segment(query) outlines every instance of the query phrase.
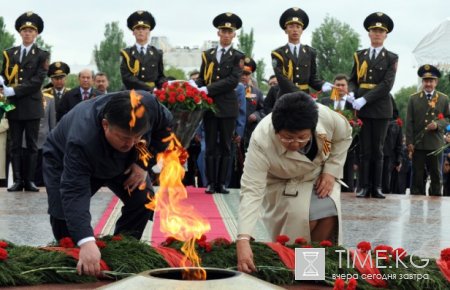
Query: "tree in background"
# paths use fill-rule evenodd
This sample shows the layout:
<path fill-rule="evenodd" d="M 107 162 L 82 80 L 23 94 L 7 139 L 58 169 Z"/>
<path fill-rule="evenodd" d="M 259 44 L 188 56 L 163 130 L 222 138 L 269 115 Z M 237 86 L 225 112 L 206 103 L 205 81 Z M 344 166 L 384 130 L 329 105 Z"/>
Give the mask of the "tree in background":
<path fill-rule="evenodd" d="M 247 56 L 254 58 L 253 53 L 253 49 L 255 41 L 254 40 L 254 36 L 253 27 L 249 33 L 245 33 L 243 27 L 238 36 L 238 49 L 240 50 Z M 265 69 L 265 63 L 263 59 L 257 60 L 255 58 L 256 64 L 257 62 L 257 67 L 256 71 L 254 75 L 256 79 L 258 87 L 263 93 L 267 93 L 268 89 L 268 86 L 264 79 Z"/>
<path fill-rule="evenodd" d="M 105 39 L 101 42 L 99 47 L 95 46 L 94 51 L 94 56 L 96 65 L 99 71 L 101 71 L 107 74 L 109 81 L 109 91 L 116 91 L 122 89 L 122 82 L 120 72 L 120 50 L 126 47 L 126 43 L 124 41 L 124 36 L 123 32 L 119 27 L 119 21 L 105 24 L 105 34 L 104 32 Z"/>
<path fill-rule="evenodd" d="M 79 83 L 78 74 L 69 74 L 68 76 L 67 74 L 65 85 L 66 88 L 72 89 L 79 86 Z"/>
<path fill-rule="evenodd" d="M 164 73 L 166 77 L 172 77 L 176 79 L 177 80 L 186 80 L 187 78 L 184 71 L 181 69 L 174 67 L 170 66 L 165 69 Z"/>
<path fill-rule="evenodd" d="M 441 78 L 440 78 L 436 89 L 449 96 L 450 96 L 450 71 L 442 71 L 442 75 Z"/>
<path fill-rule="evenodd" d="M 417 92 L 417 86 L 415 85 L 411 85 L 413 86 L 403 87 L 396 93 L 394 97 L 398 111 L 399 111 L 399 117 L 404 121 L 406 120 L 406 116 L 408 104 L 409 99 L 411 95 Z"/>
<path fill-rule="evenodd" d="M 316 48 L 317 56 L 318 75 L 327 81 L 332 82 L 336 74 L 342 73 L 350 75 L 353 64 L 353 54 L 360 46 L 360 36 L 347 24 L 343 23 L 332 17 L 327 16 L 321 26 L 314 30 L 312 36 L 312 47 Z"/>
<path fill-rule="evenodd" d="M 51 59 L 51 55 L 52 45 L 46 44 L 41 35 L 38 35 L 35 42 L 39 48 L 40 48 L 49 52 L 50 53 L 50 57 Z"/>
<path fill-rule="evenodd" d="M 15 39 L 14 35 L 6 31 L 6 27 L 4 23 L 4 20 L 2 16 L 0 16 L 0 51 L 3 52 L 3 50 L 4 50 L 13 46 Z M 0 57 L 0 67 L 1 67 L 3 59 L 3 57 Z"/>

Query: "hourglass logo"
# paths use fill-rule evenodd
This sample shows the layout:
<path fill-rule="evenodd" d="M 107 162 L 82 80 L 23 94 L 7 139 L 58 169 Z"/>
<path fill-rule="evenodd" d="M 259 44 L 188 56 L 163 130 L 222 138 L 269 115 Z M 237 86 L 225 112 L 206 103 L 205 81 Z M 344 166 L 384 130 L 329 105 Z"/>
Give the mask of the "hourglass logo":
<path fill-rule="evenodd" d="M 325 280 L 325 248 L 295 248 L 295 280 Z"/>

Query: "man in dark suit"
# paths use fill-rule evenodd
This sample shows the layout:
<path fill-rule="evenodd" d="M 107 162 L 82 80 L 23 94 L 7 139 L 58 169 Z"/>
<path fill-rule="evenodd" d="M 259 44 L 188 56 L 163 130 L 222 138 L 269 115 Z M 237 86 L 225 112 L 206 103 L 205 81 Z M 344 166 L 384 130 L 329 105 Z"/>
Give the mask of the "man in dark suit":
<path fill-rule="evenodd" d="M 122 60 L 120 68 L 123 83 L 127 89 L 135 89 L 151 91 L 156 87 L 161 88 L 162 84 L 166 81 L 163 64 L 163 52 L 154 47 L 149 44 L 150 38 L 150 33 L 154 28 L 156 24 L 154 17 L 148 11 L 136 11 L 128 17 L 127 22 L 128 28 L 133 31 L 133 34 L 136 40 L 136 44 L 121 51 Z"/>
<path fill-rule="evenodd" d="M 332 93 L 332 97 L 325 97 L 320 100 L 322 104 L 331 108 L 336 111 L 350 110 L 354 112 L 352 103 L 354 99 L 348 93 L 348 77 L 344 74 L 339 74 L 335 76 L 333 84 L 336 91 Z M 348 188 L 342 190 L 352 192 L 354 191 L 355 180 L 354 177 L 355 172 L 354 167 L 358 164 L 357 159 L 356 153 L 359 145 L 359 135 L 354 136 L 348 152 L 344 166 L 343 173 L 343 179 L 344 183 L 348 185 Z"/>
<path fill-rule="evenodd" d="M 47 84 L 42 92 L 44 94 L 48 94 L 54 96 L 55 108 L 58 108 L 59 102 L 64 94 L 70 90 L 70 88 L 65 87 L 66 76 L 70 73 L 70 68 L 65 62 L 58 61 L 50 64 L 49 69 L 47 75 L 51 79 L 51 83 Z"/>
<path fill-rule="evenodd" d="M 436 90 L 438 80 L 441 75 L 440 71 L 436 67 L 427 64 L 422 66 L 418 70 L 418 74 L 422 79 L 422 90 L 412 95 L 409 100 L 406 121 L 406 143 L 409 151 L 412 156 L 412 171 L 411 194 L 416 194 L 425 195 L 424 171 L 425 165 L 430 175 L 431 182 L 428 195 L 441 196 L 442 179 L 441 174 L 441 166 L 442 154 L 429 154 L 444 145 L 444 134 L 450 117 L 449 106 L 449 100 L 446 95 Z"/>
<path fill-rule="evenodd" d="M 73 89 L 64 94 L 58 105 L 56 115 L 57 121 L 60 121 L 63 116 L 79 103 L 86 100 L 93 98 L 102 94 L 102 93 L 98 91 L 93 88 L 93 72 L 88 69 L 84 69 L 78 74 L 79 82 L 80 86 Z"/>
<path fill-rule="evenodd" d="M 266 115 L 271 113 L 277 99 L 279 95 L 279 89 L 278 81 L 275 75 L 270 75 L 268 83 L 270 88 L 265 98 L 264 99 L 264 103 L 263 108 L 264 106 L 264 111 Z"/>
<path fill-rule="evenodd" d="M 7 191 L 40 191 L 35 185 L 34 180 L 38 149 L 37 144 L 40 120 L 44 115 L 43 98 L 41 90 L 42 85 L 47 73 L 49 64 L 49 53 L 39 48 L 34 42 L 38 35 L 43 31 L 44 25 L 42 18 L 38 15 L 32 12 L 28 12 L 21 15 L 15 22 L 15 27 L 22 39 L 22 45 L 8 49 L 3 52 L 3 66 L 1 72 L 0 85 L 3 85 L 3 93 L 16 108 L 6 114 L 9 122 L 9 129 L 11 140 L 10 147 L 14 178 L 14 183 Z M 22 174 L 21 162 L 22 158 L 22 140 L 24 132 L 27 148 L 24 152 L 27 163 L 24 177 Z"/>
<path fill-rule="evenodd" d="M 364 197 L 385 198 L 381 190 L 383 162 L 383 145 L 387 131 L 389 121 L 392 117 L 392 105 L 389 93 L 394 83 L 397 68 L 398 56 L 384 48 L 384 42 L 388 33 L 392 31 L 394 25 L 392 19 L 387 15 L 380 12 L 369 14 L 364 22 L 364 26 L 368 33 L 371 43 L 371 48 L 357 51 L 354 55 L 354 63 L 350 78 L 350 89 L 354 94 L 355 99 L 353 106 L 363 123 L 360 133 L 360 187 L 356 197 Z"/>
<path fill-rule="evenodd" d="M 310 87 L 318 91 L 328 92 L 333 88 L 331 84 L 319 79 L 317 74 L 316 59 L 316 53 L 314 49 L 306 45 L 300 43 L 300 39 L 303 32 L 307 27 L 309 23 L 309 18 L 305 11 L 299 8 L 295 7 L 287 10 L 282 14 L 279 21 L 280 27 L 284 30 L 288 37 L 288 44 L 278 48 L 272 52 L 272 63 L 277 79 L 285 84 L 289 84 L 290 88 L 286 91 L 280 89 L 279 96 L 289 92 L 296 91 L 291 87 L 296 87 L 309 94 Z M 286 82 L 280 79 L 290 80 Z"/>
<path fill-rule="evenodd" d="M 235 31 L 242 26 L 242 21 L 238 16 L 232 13 L 224 13 L 215 17 L 213 21 L 213 25 L 218 28 L 219 46 L 202 52 L 202 62 L 200 71 L 200 75 L 196 82 L 200 89 L 206 92 L 214 101 L 217 106 L 217 112 L 206 111 L 203 120 L 205 131 L 205 142 L 206 146 L 205 157 L 206 168 L 205 172 L 208 180 L 208 185 L 205 193 L 229 193 L 225 186 L 225 182 L 229 165 L 231 161 L 231 144 L 236 122 L 238 115 L 238 99 L 236 95 L 235 89 L 239 81 L 244 63 L 244 54 L 240 52 L 232 47 L 232 40 L 236 35 Z"/>
<path fill-rule="evenodd" d="M 170 135 L 172 117 L 169 111 L 157 101 L 153 95 L 145 91 L 138 92 L 142 97 L 136 106 L 132 109 L 130 91 L 124 91 L 105 95 L 81 103 L 68 113 L 50 134 L 43 148 L 43 169 L 48 198 L 50 221 L 55 239 L 58 240 L 64 237 L 71 237 L 80 248 L 80 258 L 77 266 L 79 274 L 98 275 L 100 271 L 99 263 L 100 255 L 91 225 L 91 217 L 89 208 L 91 197 L 103 186 L 107 186 L 123 201 L 122 214 L 116 224 L 115 234 L 128 234 L 139 240 L 148 221 L 152 217 L 152 211 L 144 207 L 148 200 L 147 195 L 153 195 L 154 193 L 147 171 L 148 164 L 146 158 L 142 159 L 139 153 L 152 146 L 158 154 L 166 148 L 162 140 Z M 130 127 L 130 120 L 137 110 L 143 112 L 142 117 L 137 117 L 134 125 Z"/>

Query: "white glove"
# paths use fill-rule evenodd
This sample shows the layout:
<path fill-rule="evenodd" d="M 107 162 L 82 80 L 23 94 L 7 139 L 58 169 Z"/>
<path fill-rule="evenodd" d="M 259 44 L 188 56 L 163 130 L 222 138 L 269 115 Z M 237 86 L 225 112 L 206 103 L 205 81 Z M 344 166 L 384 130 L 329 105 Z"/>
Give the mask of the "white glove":
<path fill-rule="evenodd" d="M 347 94 L 346 97 L 346 101 L 352 104 L 353 104 L 354 100 L 355 102 L 354 94 L 355 93 L 351 92 Z"/>
<path fill-rule="evenodd" d="M 332 86 L 334 85 L 328 82 L 325 82 L 322 86 L 322 92 L 327 92 L 331 91 L 334 86 Z"/>
<path fill-rule="evenodd" d="M 9 97 L 14 96 L 15 94 L 15 92 L 13 88 L 3 85 L 3 92 L 4 96 Z"/>
<path fill-rule="evenodd" d="M 2 76 L 0 74 L 0 86 L 3 86 L 4 84 L 4 80 Z"/>
<path fill-rule="evenodd" d="M 365 98 L 362 97 L 357 99 L 353 102 L 353 108 L 356 110 L 360 110 L 367 102 Z"/>
<path fill-rule="evenodd" d="M 156 174 L 162 173 L 161 172 L 163 168 L 163 159 L 160 159 L 160 161 L 152 167 L 152 171 Z"/>
<path fill-rule="evenodd" d="M 191 80 L 188 81 L 188 84 L 193 87 L 195 88 L 199 88 L 198 87 L 195 81 L 191 79 Z"/>
<path fill-rule="evenodd" d="M 204 86 L 197 89 L 200 91 L 202 91 L 206 93 L 207 95 L 208 93 L 208 91 L 206 86 Z"/>

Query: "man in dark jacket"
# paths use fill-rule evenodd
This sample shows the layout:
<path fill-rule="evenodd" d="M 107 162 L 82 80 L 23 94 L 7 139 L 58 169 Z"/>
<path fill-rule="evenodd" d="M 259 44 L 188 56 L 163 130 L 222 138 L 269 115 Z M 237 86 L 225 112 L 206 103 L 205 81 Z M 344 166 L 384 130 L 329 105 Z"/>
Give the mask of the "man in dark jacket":
<path fill-rule="evenodd" d="M 80 258 L 78 264 L 78 272 L 96 276 L 99 272 L 100 253 L 95 243 L 89 208 L 91 198 L 103 185 L 108 187 L 123 201 L 122 215 L 117 222 L 114 234 L 127 233 L 139 240 L 148 220 L 152 218 L 152 212 L 145 207 L 148 193 L 152 195 L 151 181 L 147 173 L 147 163 L 140 160 L 138 152 L 151 146 L 157 153 L 165 149 L 161 139 L 169 136 L 172 117 L 170 112 L 152 95 L 143 91 L 137 92 L 143 96 L 136 110 L 144 106 L 145 110 L 141 118 L 137 118 L 135 126 L 130 126 L 132 108 L 130 99 L 134 92 L 125 91 L 102 96 L 81 103 L 69 112 L 49 135 L 43 149 L 43 168 L 48 197 L 50 220 L 54 236 L 58 240 L 64 237 L 71 237 L 80 248 Z M 145 190 L 139 187 L 145 183 Z"/>
<path fill-rule="evenodd" d="M 136 41 L 135 45 L 121 50 L 122 61 L 120 67 L 122 81 L 126 89 L 130 89 L 152 91 L 156 87 L 160 88 L 166 80 L 164 73 L 163 60 L 163 52 L 150 44 L 150 32 L 154 29 L 156 22 L 152 14 L 146 11 L 136 11 L 129 16 L 127 20 L 127 26 L 132 31 Z"/>
<path fill-rule="evenodd" d="M 235 89 L 239 81 L 244 63 L 244 54 L 232 47 L 232 41 L 236 34 L 236 30 L 242 26 L 242 21 L 237 15 L 230 13 L 224 13 L 217 16 L 213 21 L 213 25 L 218 28 L 219 46 L 208 50 L 202 53 L 202 62 L 200 71 L 200 75 L 196 82 L 201 91 L 205 91 L 214 101 L 217 106 L 217 112 L 206 111 L 203 120 L 205 131 L 205 142 L 206 146 L 205 153 L 206 174 L 208 181 L 208 185 L 205 192 L 209 194 L 216 193 L 229 193 L 225 186 L 225 182 L 231 160 L 231 144 L 236 122 L 238 115 L 238 99 L 236 95 Z"/>
<path fill-rule="evenodd" d="M 398 56 L 388 50 L 383 46 L 388 33 L 392 31 L 394 24 L 391 18 L 387 15 L 380 12 L 369 14 L 364 21 L 364 27 L 368 32 L 371 44 L 370 48 L 357 51 L 354 55 L 354 63 L 350 77 L 350 89 L 354 94 L 355 100 L 353 104 L 354 109 L 357 110 L 357 116 L 362 120 L 363 124 L 359 135 L 360 139 L 360 171 L 359 182 L 360 188 L 357 193 L 356 197 L 362 197 L 385 198 L 381 188 L 383 164 L 383 145 L 386 135 L 389 121 L 392 117 L 392 106 L 389 93 L 393 86 L 397 68 Z"/>
<path fill-rule="evenodd" d="M 14 183 L 7 191 L 39 191 L 34 182 L 35 171 L 38 154 L 37 142 L 39 129 L 40 120 L 44 115 L 43 96 L 41 91 L 41 87 L 48 71 L 49 61 L 49 53 L 41 49 L 35 44 L 35 40 L 39 34 L 43 31 L 44 25 L 42 18 L 38 15 L 32 12 L 28 12 L 21 15 L 15 22 L 15 28 L 19 32 L 22 39 L 22 45 L 8 49 L 3 52 L 3 66 L 1 72 L 0 85 L 3 85 L 3 93 L 16 108 L 8 113 L 7 116 L 9 123 L 11 142 L 10 150 L 14 176 Z M 21 175 L 24 170 L 21 167 L 22 153 L 22 143 L 24 131 L 25 132 L 26 148 L 25 152 L 27 162 L 25 175 Z"/>

